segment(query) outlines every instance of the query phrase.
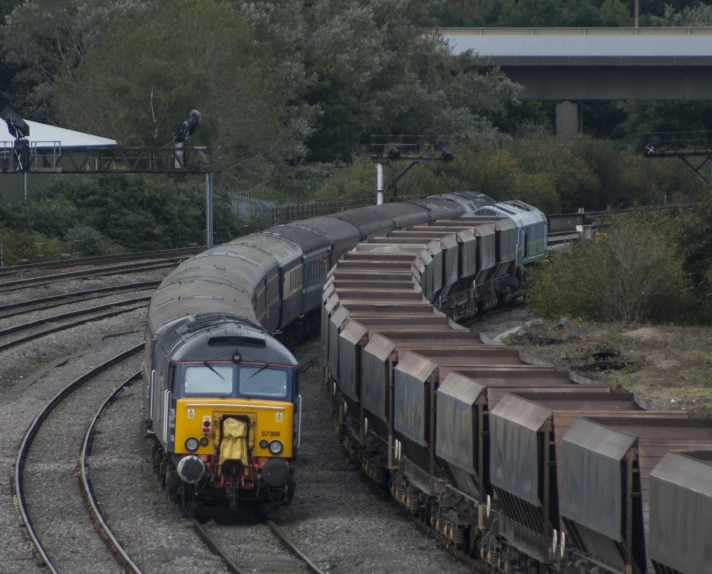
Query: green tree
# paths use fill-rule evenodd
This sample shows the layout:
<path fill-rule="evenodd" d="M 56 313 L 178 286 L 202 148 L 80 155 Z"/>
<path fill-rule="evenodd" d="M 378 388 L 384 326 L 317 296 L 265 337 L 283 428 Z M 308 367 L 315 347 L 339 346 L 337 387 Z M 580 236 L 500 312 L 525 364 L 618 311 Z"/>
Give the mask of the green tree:
<path fill-rule="evenodd" d="M 312 159 L 322 161 L 349 160 L 352 152 L 367 144 L 371 133 L 444 133 L 464 136 L 479 133 L 494 133 L 494 129 L 485 118 L 502 110 L 504 102 L 514 97 L 517 88 L 497 69 L 484 68 L 480 60 L 471 55 L 452 57 L 449 47 L 432 31 L 437 22 L 434 17 L 444 4 L 438 0 L 398 0 L 391 2 L 370 0 L 348 3 L 332 0 L 320 0 L 284 9 L 286 0 L 268 0 L 257 5 L 244 1 L 232 0 L 248 16 L 259 42 L 269 46 L 269 50 L 295 78 L 297 89 L 289 95 L 307 102 L 310 110 L 317 112 L 314 135 L 308 141 Z M 285 17 L 289 17 L 289 26 L 284 24 Z"/>
<path fill-rule="evenodd" d="M 287 160 L 300 161 L 304 154 L 303 140 L 311 130 L 300 120 L 294 121 L 283 114 L 280 79 L 270 72 L 275 63 L 254 48 L 250 27 L 227 3 L 208 0 L 155 0 L 139 23 L 126 17 L 119 20 L 92 52 L 88 53 L 71 75 L 63 74 L 57 84 L 59 115 L 65 125 L 85 131 L 94 130 L 114 137 L 123 145 L 170 145 L 174 124 L 194 107 L 202 113 L 201 125 L 194 135 L 193 144 L 223 145 L 220 184 L 249 192 L 266 188 L 278 173 L 288 168 Z"/>
<path fill-rule="evenodd" d="M 629 321 L 683 319 L 688 308 L 694 301 L 689 297 L 688 284 L 674 243 L 671 220 L 663 215 L 626 215 L 614 217 L 610 227 L 603 231 L 595 244 L 582 243 L 574 245 L 566 252 L 552 255 L 550 264 L 543 264 L 534 270 L 526 288 L 528 303 L 547 316 L 558 317 L 565 314 L 592 319 Z"/>
<path fill-rule="evenodd" d="M 53 178 L 50 183 L 38 191 L 32 201 L 25 205 L 5 206 L 2 223 L 5 228 L 26 230 L 66 241 L 81 241 L 91 247 L 83 249 L 95 252 L 120 246 L 131 251 L 140 251 L 184 246 L 189 243 L 205 244 L 205 214 L 204 185 L 194 180 L 168 176 L 107 175 L 87 178 Z M 225 242 L 239 234 L 238 222 L 230 209 L 225 193 L 217 190 L 214 199 L 214 225 L 216 242 Z"/>
<path fill-rule="evenodd" d="M 104 32 L 120 17 L 139 18 L 144 12 L 149 0 L 90 0 L 30 0 L 19 2 L 5 0 L 2 7 L 9 14 L 2 30 L 2 45 L 6 63 L 17 68 L 17 74 L 14 78 L 15 103 L 28 115 L 37 121 L 56 121 L 53 92 L 54 80 L 60 75 L 70 76 L 85 54 L 94 48 Z"/>

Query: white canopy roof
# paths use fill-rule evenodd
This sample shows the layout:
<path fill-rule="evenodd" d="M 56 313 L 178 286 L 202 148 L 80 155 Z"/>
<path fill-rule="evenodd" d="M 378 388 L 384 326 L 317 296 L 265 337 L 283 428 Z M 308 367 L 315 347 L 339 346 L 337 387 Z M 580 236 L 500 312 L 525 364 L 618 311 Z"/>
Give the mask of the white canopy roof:
<path fill-rule="evenodd" d="M 101 147 L 116 146 L 117 142 L 114 140 L 41 123 L 29 120 L 25 120 L 30 128 L 30 136 L 28 138 L 32 145 L 40 148 L 47 147 L 53 147 L 57 141 L 62 148 L 83 147 Z M 0 121 L 0 141 L 9 142 L 14 142 L 14 137 L 10 134 L 4 121 Z"/>

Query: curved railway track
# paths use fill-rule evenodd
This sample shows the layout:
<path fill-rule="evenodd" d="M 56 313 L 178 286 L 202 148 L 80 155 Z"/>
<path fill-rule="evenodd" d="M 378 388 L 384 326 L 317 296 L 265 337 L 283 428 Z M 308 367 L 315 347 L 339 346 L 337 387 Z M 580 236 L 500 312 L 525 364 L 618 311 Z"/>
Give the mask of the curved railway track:
<path fill-rule="evenodd" d="M 267 519 L 263 522 L 274 538 L 284 550 L 297 560 L 290 559 L 287 566 L 280 564 L 279 569 L 287 568 L 289 572 L 309 572 L 313 574 L 325 574 L 307 555 L 300 550 L 286 533 L 273 520 Z M 271 570 L 264 569 L 258 564 L 249 564 L 249 566 L 240 566 L 238 562 L 248 562 L 245 558 L 234 560 L 231 552 L 227 551 L 224 546 L 208 529 L 195 518 L 191 516 L 192 525 L 207 547 L 220 557 L 227 568 L 235 574 L 246 574 L 254 572 L 271 572 Z M 271 556 L 265 549 L 264 545 L 260 544 L 258 548 L 254 549 L 255 554 L 263 556 L 268 563 L 265 567 L 270 568 L 270 562 L 282 557 Z M 244 543 L 239 545 L 239 553 L 244 554 L 249 553 L 252 549 Z"/>
<path fill-rule="evenodd" d="M 81 266 L 85 266 L 96 265 L 100 266 L 109 263 L 115 263 L 145 259 L 169 258 L 180 256 L 191 256 L 204 250 L 205 247 L 193 247 L 162 250 L 113 255 L 87 257 L 65 260 L 11 266 L 0 269 L 0 277 L 5 277 L 45 269 L 60 269 Z"/>
<path fill-rule="evenodd" d="M 92 446 L 97 424 L 104 412 L 122 390 L 140 377 L 140 371 L 122 378 L 123 382 L 112 388 L 107 396 L 100 391 L 107 384 L 100 375 L 116 368 L 123 368 L 124 363 L 139 354 L 143 348 L 142 343 L 124 351 L 88 371 L 67 385 L 52 398 L 35 418 L 23 437 L 16 460 L 13 484 L 19 512 L 35 552 L 49 572 L 112 571 L 110 561 L 116 565 L 114 570 L 139 574 L 143 571 L 129 554 L 102 514 L 101 506 L 94 493 L 90 474 Z M 208 530 L 195 519 L 191 518 L 192 525 L 201 540 L 223 563 L 228 571 L 238 574 L 253 572 L 254 568 L 242 567 Z M 266 524 L 285 549 L 299 559 L 301 567 L 290 570 L 324 574 L 321 570 L 304 554 L 274 522 L 267 520 Z M 72 525 L 78 528 L 73 533 L 38 515 L 50 511 L 61 517 L 70 515 L 83 505 L 87 515 L 85 519 L 72 518 Z M 34 482 L 29 473 L 29 466 L 38 467 L 40 475 L 51 471 L 53 485 L 27 484 Z M 63 428 L 64 457 L 59 462 L 52 452 L 56 447 L 57 425 Z M 60 418 L 52 421 L 52 416 L 65 417 L 69 411 L 75 421 L 68 427 L 63 425 Z M 86 567 L 68 561 L 67 555 L 81 555 Z M 78 473 L 74 465 L 77 451 L 79 455 Z M 84 432 L 82 423 L 83 419 L 91 421 Z M 89 535 L 89 528 L 102 544 Z M 66 402 L 70 397 L 74 398 L 70 406 Z"/>
<path fill-rule="evenodd" d="M 117 293 L 128 291 L 142 291 L 152 289 L 159 285 L 161 281 L 145 281 L 143 282 L 125 284 L 62 294 L 0 305 L 0 320 L 27 313 L 49 309 L 84 301 L 97 299 Z"/>
<path fill-rule="evenodd" d="M 163 260 L 95 268 L 91 269 L 20 279 L 10 281 L 0 282 L 0 294 L 25 289 L 45 286 L 63 281 L 83 278 L 88 277 L 105 277 L 122 274 L 137 273 L 174 267 L 187 258 L 173 258 Z"/>
<path fill-rule="evenodd" d="M 108 566 L 106 552 L 102 543 L 103 553 L 87 536 L 88 529 L 80 520 L 72 525 L 82 530 L 79 536 L 76 529 L 73 535 L 65 529 L 48 526 L 46 518 L 39 527 L 33 517 L 40 509 L 45 513 L 52 505 L 59 518 L 66 512 L 75 512 L 77 506 L 82 506 L 81 495 L 74 476 L 76 453 L 84 450 L 86 435 L 76 421 L 84 409 L 89 417 L 94 411 L 96 388 L 102 384 L 98 376 L 125 362 L 143 349 L 143 345 L 139 344 L 124 351 L 88 371 L 67 385 L 50 400 L 35 418 L 24 435 L 16 460 L 13 484 L 18 508 L 29 538 L 38 556 L 50 572 L 57 573 L 60 560 L 66 562 L 66 552 L 72 552 L 80 555 L 93 564 L 94 571 Z M 28 502 L 26 467 L 33 448 L 38 448 L 36 465 L 46 474 L 49 470 L 53 482 L 62 484 L 61 497 L 50 488 L 48 498 L 46 487 L 42 489 L 35 484 L 31 486 L 30 496 L 37 497 L 35 509 Z M 62 441 L 67 458 L 56 463 L 56 469 L 46 461 L 56 461 L 56 429 L 48 429 L 46 424 L 61 408 L 76 409 L 71 411 L 75 423 L 70 426 L 62 425 L 64 431 Z M 68 408 L 65 401 L 77 392 L 86 389 L 94 390 L 86 399 L 76 401 Z M 49 544 L 42 539 L 47 537 L 50 529 L 53 539 Z M 65 556 L 59 560 L 54 555 L 58 555 L 60 545 Z M 58 417 L 53 424 L 62 423 Z M 117 572 L 121 569 L 117 563 Z"/>
<path fill-rule="evenodd" d="M 28 334 L 0 344 L 0 351 L 2 351 L 47 335 L 65 330 L 91 322 L 97 321 L 133 311 L 147 306 L 150 300 L 150 296 L 143 296 L 77 310 L 19 324 L 0 330 L 0 338 L 16 333 L 31 330 L 46 325 L 85 315 L 93 315 L 79 320 L 59 325 L 55 325 L 41 331 Z"/>
<path fill-rule="evenodd" d="M 97 422 L 107 406 L 115 399 L 119 392 L 134 381 L 140 379 L 141 375 L 140 371 L 131 376 L 124 382 L 115 388 L 108 397 L 101 405 L 89 425 L 84 437 L 80 454 L 80 479 L 83 498 L 92 521 L 107 545 L 110 551 L 125 570 L 137 574 L 141 574 L 141 571 L 123 547 L 110 528 L 103 516 L 93 491 L 87 467 Z"/>

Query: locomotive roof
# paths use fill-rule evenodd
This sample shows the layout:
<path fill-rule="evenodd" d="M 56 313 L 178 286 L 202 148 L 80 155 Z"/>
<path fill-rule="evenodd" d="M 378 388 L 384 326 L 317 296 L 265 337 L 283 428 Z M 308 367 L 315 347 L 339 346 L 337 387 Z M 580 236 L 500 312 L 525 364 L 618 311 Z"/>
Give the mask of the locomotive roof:
<path fill-rule="evenodd" d="M 312 229 L 324 234 L 331 242 L 335 242 L 350 238 L 360 238 L 359 230 L 353 225 L 346 221 L 331 217 L 319 217 L 301 221 L 291 222 L 287 226 Z"/>
<path fill-rule="evenodd" d="M 391 218 L 395 223 L 400 226 L 423 222 L 427 222 L 430 218 L 429 213 L 424 207 L 410 203 L 388 203 L 380 205 L 363 208 L 371 211 L 385 214 Z"/>
<path fill-rule="evenodd" d="M 345 221 L 357 227 L 364 237 L 369 233 L 392 227 L 393 223 L 392 219 L 385 214 L 362 208 L 358 208 L 336 213 L 332 217 Z"/>
<path fill-rule="evenodd" d="M 301 248 L 304 254 L 330 246 L 331 242 L 324 234 L 316 230 L 293 226 L 283 225 L 273 227 L 261 232 L 261 235 L 266 235 L 281 238 L 290 241 Z"/>
<path fill-rule="evenodd" d="M 238 245 L 242 248 L 249 246 L 266 254 L 274 257 L 280 266 L 285 266 L 302 257 L 302 251 L 300 247 L 287 239 L 269 234 L 264 234 L 258 233 L 241 237 L 230 242 L 231 245 Z"/>
<path fill-rule="evenodd" d="M 407 202 L 418 205 L 427 210 L 430 214 L 431 219 L 436 219 L 453 217 L 461 214 L 465 212 L 464 208 L 453 200 L 443 199 L 436 197 L 431 197 L 420 200 L 412 200 Z"/>
<path fill-rule="evenodd" d="M 258 362 L 296 366 L 298 361 L 281 343 L 256 326 L 251 325 L 242 318 L 225 313 L 205 313 L 188 317 L 171 325 L 160 337 L 156 348 L 170 360 L 181 361 L 230 360 L 235 351 L 241 354 L 243 361 Z"/>
<path fill-rule="evenodd" d="M 154 335 L 160 331 L 162 327 L 178 319 L 198 314 L 210 312 L 219 312 L 239 318 L 245 322 L 258 323 L 249 299 L 243 303 L 212 297 L 195 297 L 181 298 L 177 296 L 162 304 L 150 309 L 148 317 L 148 324 L 150 332 Z"/>

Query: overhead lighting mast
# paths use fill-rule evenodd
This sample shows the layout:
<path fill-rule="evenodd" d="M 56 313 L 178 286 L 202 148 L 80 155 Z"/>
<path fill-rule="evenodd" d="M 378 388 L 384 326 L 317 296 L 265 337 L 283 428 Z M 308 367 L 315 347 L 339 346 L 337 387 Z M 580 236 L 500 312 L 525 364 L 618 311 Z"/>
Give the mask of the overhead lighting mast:
<path fill-rule="evenodd" d="M 371 159 L 376 167 L 376 204 L 380 205 L 384 203 L 386 192 L 395 186 L 400 179 L 414 166 L 421 163 L 443 162 L 454 161 L 454 155 L 451 149 L 446 143 L 446 136 L 430 135 L 419 135 L 413 136 L 401 135 L 389 136 L 373 135 L 371 139 Z M 391 163 L 410 162 L 408 166 L 390 182 L 388 187 L 384 188 L 384 166 L 396 169 Z"/>

